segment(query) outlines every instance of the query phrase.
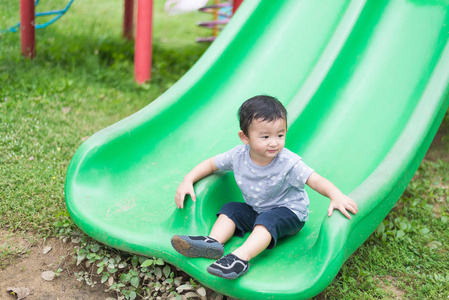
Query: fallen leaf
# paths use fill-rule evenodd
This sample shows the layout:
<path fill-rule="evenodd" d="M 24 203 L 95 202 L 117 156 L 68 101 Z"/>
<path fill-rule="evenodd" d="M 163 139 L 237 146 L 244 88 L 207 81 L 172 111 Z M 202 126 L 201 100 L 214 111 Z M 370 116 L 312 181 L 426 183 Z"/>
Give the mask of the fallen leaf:
<path fill-rule="evenodd" d="M 42 272 L 41 276 L 44 280 L 48 281 L 52 281 L 54 279 L 55 275 L 56 274 L 52 271 L 46 271 Z"/>
<path fill-rule="evenodd" d="M 108 285 L 111 286 L 114 284 L 114 280 L 113 276 L 110 276 L 108 280 Z"/>
<path fill-rule="evenodd" d="M 206 296 L 206 290 L 202 287 L 197 290 L 197 291 L 199 295 L 203 297 Z"/>
<path fill-rule="evenodd" d="M 194 288 L 191 284 L 187 283 L 188 284 L 184 284 L 176 288 L 176 289 L 178 293 L 181 293 L 185 290 L 193 290 Z"/>
<path fill-rule="evenodd" d="M 201 297 L 194 292 L 189 292 L 185 294 L 185 296 L 187 299 L 192 298 L 199 298 Z"/>
<path fill-rule="evenodd" d="M 46 254 L 52 250 L 52 246 L 46 246 L 45 248 L 44 246 L 43 253 L 44 254 Z"/>
<path fill-rule="evenodd" d="M 7 292 L 17 296 L 17 298 L 18 300 L 23 299 L 30 295 L 30 289 L 22 287 L 8 287 L 7 290 Z"/>

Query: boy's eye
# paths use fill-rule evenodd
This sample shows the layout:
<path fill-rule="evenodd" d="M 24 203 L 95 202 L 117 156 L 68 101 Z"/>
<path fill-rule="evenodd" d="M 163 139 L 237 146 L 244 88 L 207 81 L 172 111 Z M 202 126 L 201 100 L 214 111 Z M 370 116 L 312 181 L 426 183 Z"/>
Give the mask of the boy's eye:
<path fill-rule="evenodd" d="M 264 136 L 261 138 L 267 139 L 270 137 L 268 136 Z"/>
<path fill-rule="evenodd" d="M 281 138 L 285 135 L 281 134 L 277 137 Z"/>

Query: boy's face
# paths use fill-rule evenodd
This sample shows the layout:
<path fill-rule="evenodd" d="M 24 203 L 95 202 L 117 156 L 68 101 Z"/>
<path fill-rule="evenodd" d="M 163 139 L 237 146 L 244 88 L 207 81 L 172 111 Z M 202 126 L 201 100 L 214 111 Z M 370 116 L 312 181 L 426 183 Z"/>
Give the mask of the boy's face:
<path fill-rule="evenodd" d="M 263 166 L 268 165 L 279 152 L 284 148 L 285 142 L 285 138 L 287 131 L 285 119 L 279 119 L 271 122 L 263 121 L 257 119 L 252 121 L 251 125 L 249 127 L 247 136 L 241 131 L 239 132 L 239 136 L 243 143 L 250 145 L 250 155 L 252 160 L 255 164 Z"/>

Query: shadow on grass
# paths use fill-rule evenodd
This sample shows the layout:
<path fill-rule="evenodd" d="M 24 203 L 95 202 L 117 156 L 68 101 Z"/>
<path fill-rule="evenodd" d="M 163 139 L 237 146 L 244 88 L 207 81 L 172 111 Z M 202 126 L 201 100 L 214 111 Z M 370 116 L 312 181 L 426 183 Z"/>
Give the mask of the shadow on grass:
<path fill-rule="evenodd" d="M 0 36 L 0 45 L 2 49 L 0 56 L 0 69 L 1 97 L 8 97 L 20 92 L 40 94 L 58 92 L 74 84 L 92 86 L 99 88 L 113 88 L 124 92 L 129 91 L 138 91 L 139 87 L 135 84 L 133 76 L 134 54 L 134 42 L 108 36 L 91 36 L 84 34 L 65 34 L 56 30 L 44 31 L 37 36 L 37 56 L 32 60 L 25 59 L 20 55 L 19 34 L 8 34 Z M 155 94 L 160 94 L 175 82 L 188 70 L 207 48 L 205 44 L 195 44 L 177 48 L 165 45 L 156 40 L 153 46 L 153 60 L 151 85 L 156 86 Z"/>

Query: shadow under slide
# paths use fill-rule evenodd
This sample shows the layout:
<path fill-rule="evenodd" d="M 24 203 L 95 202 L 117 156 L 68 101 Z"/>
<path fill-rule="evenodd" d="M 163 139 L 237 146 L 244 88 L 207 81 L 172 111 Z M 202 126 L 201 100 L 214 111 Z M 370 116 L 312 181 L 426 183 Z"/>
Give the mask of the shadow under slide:
<path fill-rule="evenodd" d="M 77 150 L 69 166 L 66 183 L 66 204 L 75 224 L 93 238 L 112 247 L 147 256 L 157 256 L 187 272 L 202 284 L 224 294 L 243 299 L 302 299 L 319 294 L 333 279 L 346 259 L 366 240 L 395 204 L 414 174 L 426 152 L 448 107 L 449 49 L 449 1 L 387 0 L 366 1 L 360 0 L 303 0 L 265 1 L 245 0 L 229 24 L 201 58 L 172 88 L 139 112 L 95 134 Z M 290 112 L 286 147 L 298 154 L 320 174 L 329 179 L 358 203 L 359 213 L 349 221 L 337 211 L 327 218 L 328 199 L 309 189 L 310 211 L 309 221 L 299 234 L 279 241 L 275 249 L 263 253 L 251 261 L 250 272 L 233 282 L 207 274 L 206 268 L 213 261 L 205 259 L 186 259 L 171 248 L 170 239 L 174 234 L 207 235 L 221 206 L 228 201 L 244 201 L 231 173 L 216 173 L 195 184 L 197 202 L 187 199 L 183 210 L 177 210 L 174 200 L 176 188 L 190 170 L 203 160 L 239 145 L 237 111 L 243 101 L 257 94 L 270 94 L 280 99 Z M 241 245 L 245 239 L 234 237 L 225 245 L 225 254 Z"/>

